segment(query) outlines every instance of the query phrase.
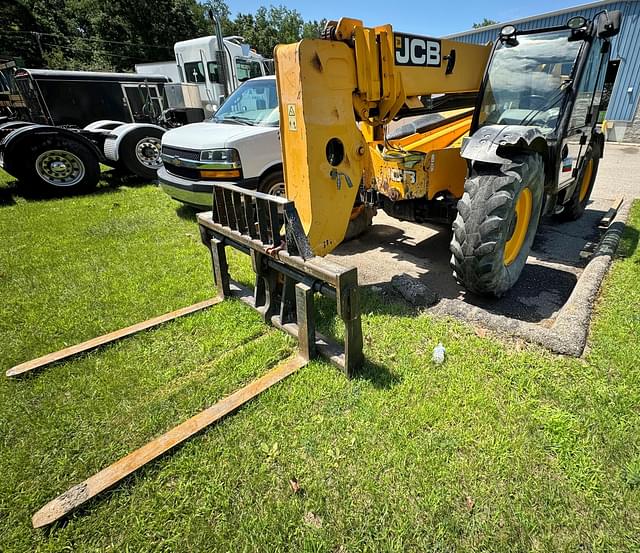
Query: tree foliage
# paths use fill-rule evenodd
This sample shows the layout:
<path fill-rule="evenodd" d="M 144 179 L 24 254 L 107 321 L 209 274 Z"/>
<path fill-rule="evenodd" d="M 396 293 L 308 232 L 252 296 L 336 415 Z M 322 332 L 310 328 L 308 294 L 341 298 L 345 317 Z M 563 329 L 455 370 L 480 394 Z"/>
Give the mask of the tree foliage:
<path fill-rule="evenodd" d="M 327 20 L 305 22 L 299 12 L 294 9 L 290 9 L 283 5 L 265 7 L 261 6 L 255 13 L 238 13 L 232 20 L 229 7 L 224 0 L 211 0 L 205 5 L 220 17 L 224 36 L 235 35 L 242 36 L 256 51 L 267 57 L 272 57 L 275 44 L 296 42 L 302 38 L 318 38 Z"/>
<path fill-rule="evenodd" d="M 499 23 L 499 22 L 485 17 L 481 22 L 479 22 L 473 23 L 472 28 L 475 29 L 481 28 L 487 26 L 493 25 Z"/>
<path fill-rule="evenodd" d="M 44 67 L 56 69 L 115 70 L 131 70 L 136 63 L 174 59 L 173 44 L 177 41 L 214 34 L 214 28 L 206 15 L 209 8 L 219 17 L 224 36 L 240 35 L 261 54 L 271 58 L 275 44 L 295 42 L 303 37 L 311 38 L 318 37 L 326 20 L 305 22 L 299 12 L 282 5 L 257 8 L 256 13 L 238 13 L 233 18 L 226 0 L 211 0 L 202 4 L 195 0 L 128 0 L 0 0 L 0 58 L 17 58 L 27 67 Z"/>

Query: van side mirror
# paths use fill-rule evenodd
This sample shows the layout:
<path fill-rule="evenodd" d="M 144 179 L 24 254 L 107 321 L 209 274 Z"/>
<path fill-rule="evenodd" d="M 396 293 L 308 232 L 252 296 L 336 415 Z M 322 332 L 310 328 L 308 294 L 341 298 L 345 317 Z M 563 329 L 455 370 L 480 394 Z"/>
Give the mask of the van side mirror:
<path fill-rule="evenodd" d="M 221 95 L 219 96 L 219 100 L 218 104 L 220 108 L 224 103 L 226 99 L 227 98 L 223 95 Z"/>
<path fill-rule="evenodd" d="M 598 17 L 597 26 L 597 34 L 599 38 L 610 38 L 617 35 L 620 31 L 621 19 L 621 12 L 618 10 L 608 12 L 606 11 Z"/>

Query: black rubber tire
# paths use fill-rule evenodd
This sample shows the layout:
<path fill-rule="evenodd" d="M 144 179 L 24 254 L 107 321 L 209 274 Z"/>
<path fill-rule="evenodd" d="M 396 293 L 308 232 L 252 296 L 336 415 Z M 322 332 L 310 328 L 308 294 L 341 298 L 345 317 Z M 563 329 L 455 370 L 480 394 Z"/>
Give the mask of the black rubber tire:
<path fill-rule="evenodd" d="M 452 254 L 451 261 L 454 277 L 469 290 L 478 294 L 500 297 L 514 285 L 522 272 L 538 227 L 544 193 L 544 164 L 541 156 L 534 152 L 515 155 L 509 169 L 504 170 L 498 165 L 474 162 L 470 175 L 465 182 L 465 191 L 458 203 L 458 212 L 453 225 L 453 234 L 450 246 Z M 509 264 L 505 266 L 504 257 L 505 245 L 511 236 L 516 219 L 515 207 L 520 194 L 525 187 L 531 191 L 531 213 L 528 227 L 517 257 Z"/>
<path fill-rule="evenodd" d="M 378 211 L 373 207 L 365 206 L 363 210 L 359 213 L 355 219 L 350 220 L 343 241 L 344 242 L 357 238 L 367 232 L 373 223 L 372 220 Z"/>
<path fill-rule="evenodd" d="M 268 194 L 272 194 L 274 188 L 279 188 L 283 193 L 275 195 L 285 195 L 284 186 L 284 176 L 282 170 L 277 170 L 267 174 L 260 182 L 258 186 L 258 191 L 262 193 Z"/>
<path fill-rule="evenodd" d="M 600 157 L 594 155 L 593 147 L 589 147 L 584 157 L 576 182 L 576 187 L 569 200 L 565 203 L 561 212 L 554 215 L 554 219 L 560 222 L 567 222 L 574 221 L 580 218 L 583 214 L 589 201 L 595 182 L 599 166 Z M 590 180 L 586 194 L 584 198 L 580 201 L 580 195 L 581 185 L 590 159 L 593 163 Z"/>
<path fill-rule="evenodd" d="M 25 146 L 22 162 L 19 166 L 15 167 L 15 175 L 24 187 L 31 193 L 49 195 L 61 195 L 91 192 L 96 187 L 100 177 L 100 168 L 97 154 L 86 145 L 70 137 L 58 136 L 37 136 Z M 58 185 L 53 182 L 42 177 L 38 172 L 37 164 L 39 158 L 49 152 L 55 151 L 68 152 L 78 160 L 82 167 L 84 174 L 80 180 L 76 183 L 65 185 Z"/>
<path fill-rule="evenodd" d="M 152 128 L 139 128 L 131 131 L 124 137 L 119 147 L 119 167 L 143 179 L 151 180 L 157 178 L 157 171 L 161 164 L 154 168 L 147 166 L 138 159 L 136 152 L 136 147 L 139 142 L 146 138 L 156 139 L 160 140 L 164 133 L 164 130 Z"/>

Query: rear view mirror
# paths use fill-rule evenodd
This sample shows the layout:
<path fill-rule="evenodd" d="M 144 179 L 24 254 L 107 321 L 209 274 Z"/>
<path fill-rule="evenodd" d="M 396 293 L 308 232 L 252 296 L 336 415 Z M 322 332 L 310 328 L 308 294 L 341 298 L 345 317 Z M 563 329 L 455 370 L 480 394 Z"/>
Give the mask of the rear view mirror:
<path fill-rule="evenodd" d="M 604 12 L 598 17 L 597 26 L 597 34 L 599 38 L 610 38 L 617 35 L 619 33 L 621 21 L 621 13 L 618 9 L 614 11 Z"/>

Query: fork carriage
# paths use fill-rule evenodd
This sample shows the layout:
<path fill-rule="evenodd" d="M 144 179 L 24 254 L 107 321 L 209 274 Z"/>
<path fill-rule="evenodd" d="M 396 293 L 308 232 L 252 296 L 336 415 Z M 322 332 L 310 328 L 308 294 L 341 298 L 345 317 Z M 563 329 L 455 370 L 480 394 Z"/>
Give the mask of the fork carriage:
<path fill-rule="evenodd" d="M 266 322 L 288 333 L 297 339 L 300 355 L 307 359 L 322 355 L 341 368 L 348 376 L 352 376 L 363 361 L 362 338 L 357 269 L 344 267 L 312 253 L 293 202 L 285 198 L 265 194 L 224 183 L 216 183 L 214 187 L 212 211 L 197 214 L 202 241 L 211 253 L 213 273 L 218 295 L 223 298 L 237 297 L 257 310 Z M 336 310 L 345 325 L 344 347 L 317 332 L 314 317 L 314 293 L 319 293 L 336 301 Z M 226 254 L 228 245 L 250 256 L 256 277 L 254 291 L 250 290 L 231 279 Z"/>

